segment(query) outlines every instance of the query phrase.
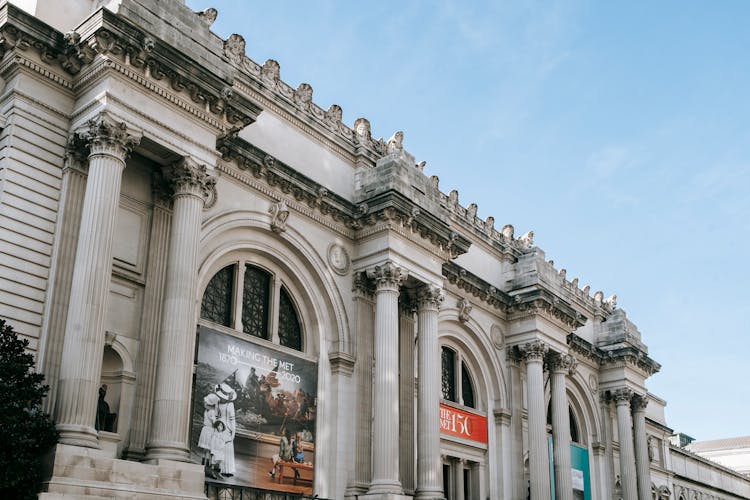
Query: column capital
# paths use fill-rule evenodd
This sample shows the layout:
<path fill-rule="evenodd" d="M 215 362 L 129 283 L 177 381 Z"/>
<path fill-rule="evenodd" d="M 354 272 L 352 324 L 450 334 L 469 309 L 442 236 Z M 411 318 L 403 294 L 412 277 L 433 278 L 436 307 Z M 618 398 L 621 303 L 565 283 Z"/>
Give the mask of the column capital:
<path fill-rule="evenodd" d="M 576 372 L 577 366 L 577 361 L 575 357 L 569 354 L 553 353 L 548 357 L 548 366 L 553 373 L 560 373 L 572 375 Z"/>
<path fill-rule="evenodd" d="M 366 276 L 370 279 L 374 280 L 376 285 L 376 291 L 386 290 L 397 291 L 399 287 L 408 276 L 408 271 L 389 260 L 382 264 L 374 266 L 366 270 Z"/>
<path fill-rule="evenodd" d="M 206 165 L 199 163 L 190 157 L 184 157 L 171 165 L 170 172 L 170 179 L 173 190 L 173 197 L 182 196 L 195 196 L 201 198 L 204 204 L 204 208 L 210 208 L 216 201 L 216 178 L 208 172 Z"/>
<path fill-rule="evenodd" d="M 632 396 L 631 403 L 631 407 L 634 413 L 637 412 L 644 412 L 648 404 L 648 400 L 646 396 L 637 393 Z"/>
<path fill-rule="evenodd" d="M 442 288 L 437 286 L 428 284 L 419 288 L 416 299 L 418 309 L 423 310 L 433 310 L 437 311 L 444 299 L 444 292 Z"/>
<path fill-rule="evenodd" d="M 86 123 L 86 128 L 79 134 L 86 143 L 89 150 L 89 157 L 97 155 L 107 155 L 115 158 L 124 163 L 127 159 L 132 150 L 140 141 L 140 135 L 135 135 L 130 132 L 125 122 L 117 122 L 105 113 L 102 113 L 97 116 Z"/>
<path fill-rule="evenodd" d="M 521 357 L 527 362 L 532 361 L 543 361 L 544 358 L 549 349 L 548 345 L 539 340 L 534 340 L 518 346 Z"/>
<path fill-rule="evenodd" d="M 617 406 L 625 405 L 629 405 L 634 392 L 628 388 L 624 387 L 622 388 L 618 388 L 611 391 L 611 395 Z"/>

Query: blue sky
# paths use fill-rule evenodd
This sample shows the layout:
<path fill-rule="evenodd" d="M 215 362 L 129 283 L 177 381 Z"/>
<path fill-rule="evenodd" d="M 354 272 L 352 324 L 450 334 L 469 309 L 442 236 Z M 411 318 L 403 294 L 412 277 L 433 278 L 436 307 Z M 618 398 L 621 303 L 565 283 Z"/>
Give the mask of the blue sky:
<path fill-rule="evenodd" d="M 749 359 L 750 313 L 748 256 L 750 252 L 750 34 L 750 2 L 636 2 L 532 1 L 500 2 L 418 1 L 405 2 L 293 1 L 257 2 L 188 0 L 191 8 L 219 7 L 219 16 L 212 30 L 223 37 L 235 32 L 245 36 L 248 56 L 260 63 L 271 57 L 280 63 L 282 79 L 294 87 L 305 81 L 313 86 L 315 102 L 325 109 L 333 102 L 342 106 L 345 124 L 362 115 L 370 120 L 376 138 L 404 130 L 404 146 L 420 160 L 427 160 L 426 174 L 439 176 L 442 191 L 458 188 L 462 205 L 477 202 L 479 217 L 495 216 L 496 228 L 511 222 L 519 234 L 533 228 L 537 244 L 572 278 L 618 296 L 618 304 L 639 327 L 653 357 L 663 365 L 662 372 L 649 379 L 649 390 L 668 401 L 667 420 L 673 428 L 703 440 L 749 434 L 750 387 L 746 367 Z"/>

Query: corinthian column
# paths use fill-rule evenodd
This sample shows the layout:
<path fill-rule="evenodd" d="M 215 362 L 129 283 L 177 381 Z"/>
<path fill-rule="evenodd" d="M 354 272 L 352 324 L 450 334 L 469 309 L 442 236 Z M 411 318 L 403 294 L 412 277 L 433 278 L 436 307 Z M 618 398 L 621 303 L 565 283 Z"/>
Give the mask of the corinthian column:
<path fill-rule="evenodd" d="M 570 442 L 571 442 L 568 399 L 566 389 L 566 377 L 575 372 L 576 360 L 571 355 L 556 355 L 550 363 L 552 373 L 551 380 L 551 400 L 553 443 L 553 457 L 556 500 L 573 500 L 572 474 L 571 469 Z"/>
<path fill-rule="evenodd" d="M 189 407 L 195 333 L 197 277 L 197 258 L 201 221 L 201 213 L 205 202 L 214 191 L 215 178 L 209 177 L 205 165 L 199 165 L 190 158 L 185 158 L 172 166 L 173 198 L 173 212 L 165 284 L 155 392 L 150 437 L 147 448 L 147 460 L 166 459 L 186 462 L 189 458 L 188 436 L 189 428 Z"/>
<path fill-rule="evenodd" d="M 112 264 L 112 243 L 120 192 L 121 178 L 127 156 L 138 139 L 128 134 L 126 123 L 114 123 L 102 115 L 88 123 L 88 130 L 80 134 L 89 146 L 89 166 L 70 290 L 60 369 L 59 386 L 55 411 L 61 443 L 98 448 L 98 436 L 94 427 L 104 343 L 104 326 Z"/>
<path fill-rule="evenodd" d="M 611 392 L 616 404 L 620 453 L 620 467 L 622 494 L 623 500 L 638 500 L 636 473 L 634 458 L 633 443 L 633 436 L 631 422 L 630 401 L 633 394 L 631 390 L 627 388 L 620 388 Z"/>
<path fill-rule="evenodd" d="M 375 358 L 373 384 L 373 434 L 372 444 L 373 476 L 368 494 L 402 494 L 402 489 L 399 479 L 399 453 L 397 437 L 399 433 L 398 340 L 398 306 L 399 286 L 407 276 L 407 272 L 390 261 L 368 270 L 366 275 L 376 283 L 376 309 L 374 350 Z"/>
<path fill-rule="evenodd" d="M 549 500 L 551 496 L 548 450 L 546 430 L 546 413 L 544 393 L 543 366 L 544 357 L 548 350 L 548 346 L 539 340 L 535 340 L 520 346 L 520 351 L 526 363 L 527 375 L 528 427 L 529 455 L 530 490 L 531 498 L 535 500 Z"/>
<path fill-rule="evenodd" d="M 645 424 L 645 412 L 648 402 L 646 396 L 637 395 L 632 398 L 631 404 L 633 413 L 633 428 L 635 451 L 635 459 L 637 476 L 638 498 L 647 498 L 651 494 L 650 467 L 648 453 L 648 448 Z"/>
<path fill-rule="evenodd" d="M 418 292 L 418 374 L 419 378 L 418 395 L 418 424 L 417 487 L 415 499 L 444 499 L 442 488 L 442 465 L 440 455 L 439 417 L 440 385 L 440 352 L 438 338 L 438 310 L 443 298 L 442 289 L 432 286 L 425 286 Z"/>

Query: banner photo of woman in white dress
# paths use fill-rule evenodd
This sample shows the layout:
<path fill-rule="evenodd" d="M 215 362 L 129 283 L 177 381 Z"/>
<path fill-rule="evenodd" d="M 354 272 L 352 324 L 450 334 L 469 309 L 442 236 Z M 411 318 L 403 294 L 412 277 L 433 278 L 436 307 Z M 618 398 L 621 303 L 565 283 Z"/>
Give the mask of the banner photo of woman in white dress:
<path fill-rule="evenodd" d="M 212 480 L 271 490 L 311 494 L 314 475 L 315 428 L 317 397 L 317 364 L 298 356 L 226 334 L 201 326 L 199 330 L 197 361 L 193 401 L 191 446 L 194 460 L 205 465 L 206 476 Z"/>

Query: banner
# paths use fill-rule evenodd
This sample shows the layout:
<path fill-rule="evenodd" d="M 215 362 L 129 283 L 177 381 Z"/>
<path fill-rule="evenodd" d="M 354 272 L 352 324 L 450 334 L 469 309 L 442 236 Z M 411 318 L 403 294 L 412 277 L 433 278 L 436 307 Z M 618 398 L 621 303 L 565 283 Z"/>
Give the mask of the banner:
<path fill-rule="evenodd" d="M 453 436 L 485 444 L 488 442 L 487 425 L 487 421 L 486 417 L 440 403 L 440 433 Z"/>
<path fill-rule="evenodd" d="M 574 444 L 570 444 L 571 465 L 571 469 L 573 496 L 574 500 L 591 500 L 590 472 L 589 468 L 588 449 Z M 551 500 L 555 500 L 556 496 L 555 489 L 556 491 L 554 471 L 553 439 L 550 435 L 548 438 L 549 465 L 550 475 Z"/>
<path fill-rule="evenodd" d="M 199 330 L 197 361 L 193 398 L 191 449 L 194 460 L 205 465 L 207 477 L 221 482 L 311 495 L 314 475 L 315 428 L 317 399 L 317 363 L 201 326 Z"/>

